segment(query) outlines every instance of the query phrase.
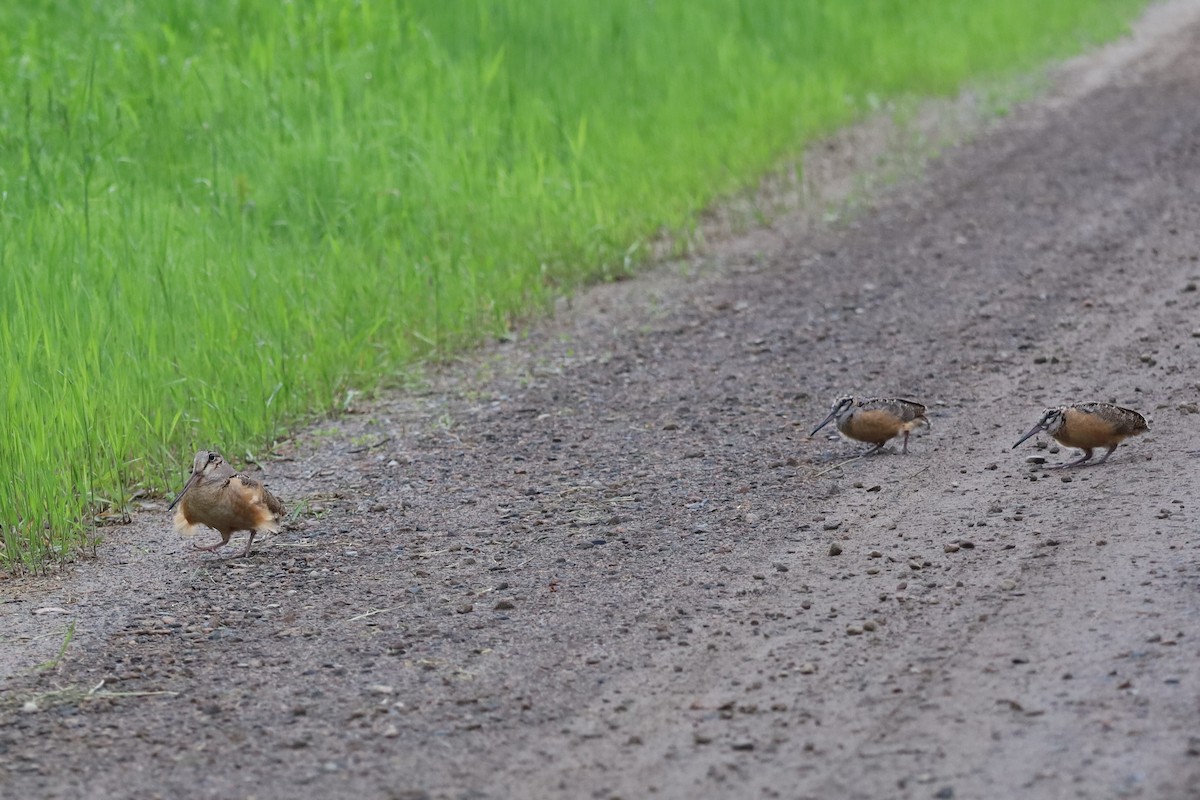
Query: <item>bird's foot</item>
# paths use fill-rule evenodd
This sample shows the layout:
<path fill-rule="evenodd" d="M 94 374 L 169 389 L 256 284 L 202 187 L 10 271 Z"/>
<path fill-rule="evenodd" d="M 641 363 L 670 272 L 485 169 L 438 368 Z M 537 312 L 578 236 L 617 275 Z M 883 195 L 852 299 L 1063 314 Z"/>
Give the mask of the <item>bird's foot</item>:
<path fill-rule="evenodd" d="M 1049 466 L 1048 469 L 1065 469 L 1083 466 L 1095 466 L 1103 462 L 1104 459 L 1094 462 L 1088 463 L 1091 457 L 1091 452 L 1076 460 L 1053 465 Z"/>

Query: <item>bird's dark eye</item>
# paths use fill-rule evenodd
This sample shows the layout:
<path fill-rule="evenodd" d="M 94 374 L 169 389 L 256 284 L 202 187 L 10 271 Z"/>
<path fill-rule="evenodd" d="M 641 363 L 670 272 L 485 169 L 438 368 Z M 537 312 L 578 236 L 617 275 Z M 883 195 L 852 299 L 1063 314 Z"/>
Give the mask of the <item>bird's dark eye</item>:
<path fill-rule="evenodd" d="M 208 461 L 211 462 L 215 461 L 217 459 L 217 455 L 214 453 L 209 452 Z"/>

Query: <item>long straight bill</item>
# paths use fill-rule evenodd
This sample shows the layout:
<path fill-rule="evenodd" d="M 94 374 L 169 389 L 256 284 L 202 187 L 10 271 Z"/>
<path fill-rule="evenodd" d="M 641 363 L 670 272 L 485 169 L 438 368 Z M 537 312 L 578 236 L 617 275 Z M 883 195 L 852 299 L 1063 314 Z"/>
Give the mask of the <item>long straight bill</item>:
<path fill-rule="evenodd" d="M 835 412 L 831 412 L 827 417 L 822 420 L 820 424 L 815 427 L 810 434 L 810 436 L 814 435 L 826 425 L 830 422 L 835 418 Z"/>
<path fill-rule="evenodd" d="M 178 504 L 185 494 L 189 491 L 199 478 L 201 473 L 194 471 L 185 484 L 180 492 L 168 507 L 168 511 L 172 510 Z"/>
<path fill-rule="evenodd" d="M 1036 434 L 1043 431 L 1044 429 L 1040 424 L 1035 426 L 1017 441 L 1011 448 L 1014 449 L 1021 444 Z"/>

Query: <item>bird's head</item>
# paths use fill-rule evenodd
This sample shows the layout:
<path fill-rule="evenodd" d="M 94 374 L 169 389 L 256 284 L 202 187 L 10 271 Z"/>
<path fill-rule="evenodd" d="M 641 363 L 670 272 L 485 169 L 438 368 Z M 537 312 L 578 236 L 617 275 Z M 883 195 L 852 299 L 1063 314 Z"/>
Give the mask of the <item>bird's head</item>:
<path fill-rule="evenodd" d="M 813 430 L 810 435 L 814 435 L 826 425 L 835 419 L 839 421 L 852 412 L 855 402 L 853 396 L 839 396 L 833 403 L 829 413 Z"/>
<path fill-rule="evenodd" d="M 168 511 L 174 508 L 191 488 L 206 476 L 210 475 L 224 463 L 220 454 L 214 451 L 202 450 L 195 455 L 190 476 L 181 491 L 168 507 Z"/>
<path fill-rule="evenodd" d="M 1053 436 L 1061 429 L 1065 421 L 1066 405 L 1045 409 L 1037 423 L 1011 447 L 1015 448 L 1039 432 L 1046 432 Z"/>

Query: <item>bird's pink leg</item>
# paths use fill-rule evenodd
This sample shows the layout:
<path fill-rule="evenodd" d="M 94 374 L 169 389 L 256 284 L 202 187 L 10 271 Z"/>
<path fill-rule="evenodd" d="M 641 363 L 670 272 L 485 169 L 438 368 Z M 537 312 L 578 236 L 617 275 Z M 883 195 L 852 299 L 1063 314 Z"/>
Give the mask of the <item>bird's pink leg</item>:
<path fill-rule="evenodd" d="M 1092 448 L 1086 448 L 1080 458 L 1074 461 L 1053 465 L 1050 469 L 1060 469 L 1078 466 L 1083 464 L 1091 459 L 1093 452 Z"/>

